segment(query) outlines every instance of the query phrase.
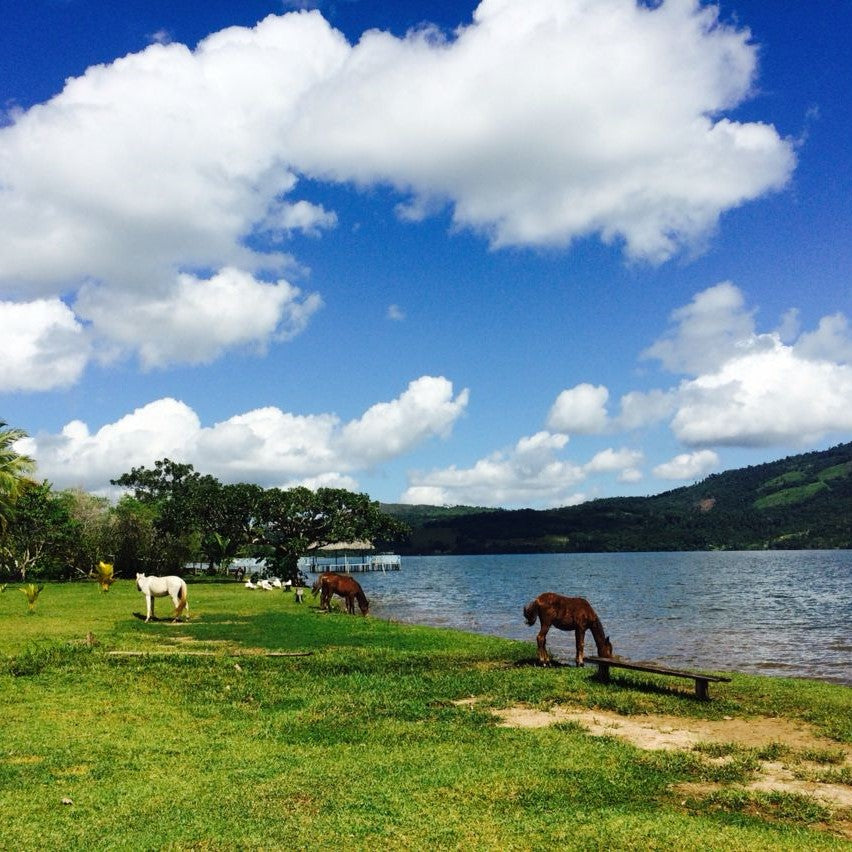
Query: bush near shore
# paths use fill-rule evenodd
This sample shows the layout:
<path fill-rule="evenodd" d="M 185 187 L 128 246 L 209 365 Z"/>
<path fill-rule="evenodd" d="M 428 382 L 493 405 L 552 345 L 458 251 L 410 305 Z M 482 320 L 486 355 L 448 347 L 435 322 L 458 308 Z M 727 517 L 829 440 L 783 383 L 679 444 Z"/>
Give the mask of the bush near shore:
<path fill-rule="evenodd" d="M 47 584 L 32 615 L 19 595 L 0 595 L 0 699 L 4 735 L 0 755 L 0 848 L 33 849 L 672 849 L 848 849 L 851 812 L 806 795 L 754 791 L 748 786 L 760 760 L 786 761 L 789 766 L 818 766 L 838 789 L 850 789 L 849 747 L 852 742 L 852 691 L 847 687 L 803 680 L 734 676 L 732 683 L 716 685 L 711 703 L 696 702 L 682 683 L 626 676 L 608 687 L 593 680 L 594 668 L 536 668 L 534 641 L 520 642 L 318 611 L 310 596 L 299 606 L 288 592 L 249 592 L 239 585 L 190 585 L 190 620 L 144 623 L 132 614 L 144 611 L 144 601 L 130 581 L 117 581 L 106 595 L 93 583 Z M 815 758 L 779 742 L 762 754 L 732 745 L 662 752 L 643 750 L 614 736 L 593 737 L 572 721 L 531 729 L 500 726 L 496 712 L 518 706 L 546 711 L 556 707 L 608 711 L 643 720 L 656 713 L 689 721 L 775 717 L 806 726 L 828 744 Z M 157 616 L 170 615 L 169 600 L 159 599 Z"/>

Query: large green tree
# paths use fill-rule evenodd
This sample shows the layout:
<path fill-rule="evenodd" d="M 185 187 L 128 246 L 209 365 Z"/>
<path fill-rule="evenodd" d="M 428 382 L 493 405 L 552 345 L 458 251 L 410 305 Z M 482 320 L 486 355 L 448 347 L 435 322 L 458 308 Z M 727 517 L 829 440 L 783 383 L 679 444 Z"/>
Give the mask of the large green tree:
<path fill-rule="evenodd" d="M 143 507 L 150 511 L 157 543 L 146 558 L 151 562 L 165 559 L 173 568 L 179 553 L 184 560 L 202 553 L 212 566 L 242 552 L 266 558 L 273 571 L 283 579 L 300 580 L 297 563 L 299 557 L 329 544 L 361 540 L 385 544 L 401 540 L 408 532 L 405 525 L 381 511 L 378 503 L 370 500 L 368 496 L 343 489 L 323 488 L 313 491 L 305 487 L 263 489 L 255 484 L 241 483 L 223 486 L 214 476 L 198 474 L 190 464 L 161 459 L 152 468 L 138 467 L 111 481 L 133 491 L 124 501 L 124 520 L 143 520 L 138 510 Z M 129 560 L 116 554 L 116 568 L 124 571 Z M 167 555 L 158 556 L 156 550 L 169 549 L 169 542 L 174 543 Z M 144 527 L 137 525 L 137 532 L 142 533 Z"/>
<path fill-rule="evenodd" d="M 112 484 L 132 489 L 134 500 L 152 511 L 153 527 L 157 535 L 146 557 L 148 573 L 176 572 L 186 562 L 197 557 L 203 535 L 203 515 L 209 506 L 215 505 L 221 486 L 214 477 L 198 474 L 191 464 L 176 462 L 166 458 L 155 462 L 153 470 L 142 466 L 111 480 Z M 125 572 L 125 565 L 120 565 L 118 570 Z"/>
<path fill-rule="evenodd" d="M 5 531 L 13 512 L 15 503 L 24 484 L 30 481 L 28 476 L 35 470 L 35 463 L 33 459 L 16 451 L 14 447 L 15 443 L 23 438 L 27 437 L 27 433 L 22 430 L 8 427 L 5 421 L 0 420 L 0 535 Z"/>
<path fill-rule="evenodd" d="M 154 468 L 138 467 L 111 482 L 132 490 L 134 500 L 154 511 L 153 520 L 161 550 L 167 549 L 174 555 L 166 560 L 185 560 L 203 555 L 213 567 L 234 556 L 252 542 L 258 504 L 264 489 L 254 484 L 242 483 L 223 485 L 214 476 L 197 473 L 191 464 L 175 462 L 167 458 L 155 462 Z"/>
<path fill-rule="evenodd" d="M 275 488 L 265 491 L 260 502 L 256 539 L 275 573 L 283 579 L 289 579 L 295 583 L 305 581 L 298 569 L 298 558 L 330 544 L 345 542 L 365 541 L 389 543 L 405 537 L 407 527 L 381 511 L 378 502 L 373 501 L 366 495 L 342 489 L 320 488 L 315 492 L 303 486 L 284 490 Z"/>
<path fill-rule="evenodd" d="M 77 575 L 80 562 L 80 524 L 72 517 L 72 501 L 67 493 L 53 492 L 49 483 L 23 483 L 16 501 L 14 515 L 0 543 L 0 561 L 9 576 L 26 581 L 29 576 L 45 579 L 68 579 Z"/>
<path fill-rule="evenodd" d="M 200 547 L 211 567 L 221 565 L 241 552 L 254 541 L 254 531 L 264 490 L 258 485 L 246 483 L 220 485 L 217 481 L 215 490 L 210 488 L 207 494 L 208 498 L 200 503 L 198 511 L 201 537 Z"/>

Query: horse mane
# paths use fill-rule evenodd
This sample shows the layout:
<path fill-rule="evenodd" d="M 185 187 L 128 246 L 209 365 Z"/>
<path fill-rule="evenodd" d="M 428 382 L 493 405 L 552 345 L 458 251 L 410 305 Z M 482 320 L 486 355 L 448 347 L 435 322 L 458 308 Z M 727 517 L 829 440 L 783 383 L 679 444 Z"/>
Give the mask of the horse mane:
<path fill-rule="evenodd" d="M 602 623 L 596 614 L 595 618 L 590 622 L 589 627 L 595 640 L 599 656 L 609 656 L 611 653 L 611 643 L 609 638 L 605 633 Z M 609 644 L 609 650 L 606 648 Z"/>
<path fill-rule="evenodd" d="M 356 598 L 362 613 L 366 613 L 369 608 L 369 602 L 359 584 L 355 592 Z"/>

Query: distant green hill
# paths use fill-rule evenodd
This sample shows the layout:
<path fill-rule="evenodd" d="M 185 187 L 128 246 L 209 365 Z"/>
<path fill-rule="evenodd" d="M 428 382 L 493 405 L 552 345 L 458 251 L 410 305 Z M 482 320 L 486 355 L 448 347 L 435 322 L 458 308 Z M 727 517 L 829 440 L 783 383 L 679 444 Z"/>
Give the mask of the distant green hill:
<path fill-rule="evenodd" d="M 411 539 L 399 552 L 413 554 L 464 554 L 546 552 L 589 552 L 742 549 L 819 549 L 852 548 L 852 442 L 828 450 L 792 456 L 777 461 L 712 475 L 699 483 L 652 496 L 598 499 L 577 506 L 546 510 L 510 510 L 461 507 L 409 506 L 385 503 L 381 508 L 412 526 Z"/>

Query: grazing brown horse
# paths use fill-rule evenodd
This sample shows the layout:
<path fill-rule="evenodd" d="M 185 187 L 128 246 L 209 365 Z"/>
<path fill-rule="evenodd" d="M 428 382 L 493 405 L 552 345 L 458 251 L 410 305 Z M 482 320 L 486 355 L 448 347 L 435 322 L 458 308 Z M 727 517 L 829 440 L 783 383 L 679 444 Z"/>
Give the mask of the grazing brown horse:
<path fill-rule="evenodd" d="M 546 592 L 524 607 L 523 613 L 528 625 L 533 625 L 538 617 L 540 624 L 540 629 L 537 636 L 538 656 L 540 662 L 546 664 L 549 659 L 546 647 L 546 634 L 551 626 L 564 630 L 574 630 L 576 645 L 576 664 L 583 667 L 584 639 L 586 630 L 590 629 L 596 643 L 598 656 L 603 657 L 612 657 L 613 651 L 610 639 L 605 634 L 602 624 L 595 611 L 586 599 L 577 597 L 567 597 L 551 592 Z"/>
<path fill-rule="evenodd" d="M 330 610 L 330 601 L 333 593 L 345 599 L 347 612 L 354 615 L 354 606 L 356 599 L 363 616 L 368 614 L 369 603 L 359 583 L 348 574 L 340 574 L 332 572 L 325 572 L 318 577 L 311 590 L 314 596 L 320 591 L 320 607 L 326 610 Z"/>

